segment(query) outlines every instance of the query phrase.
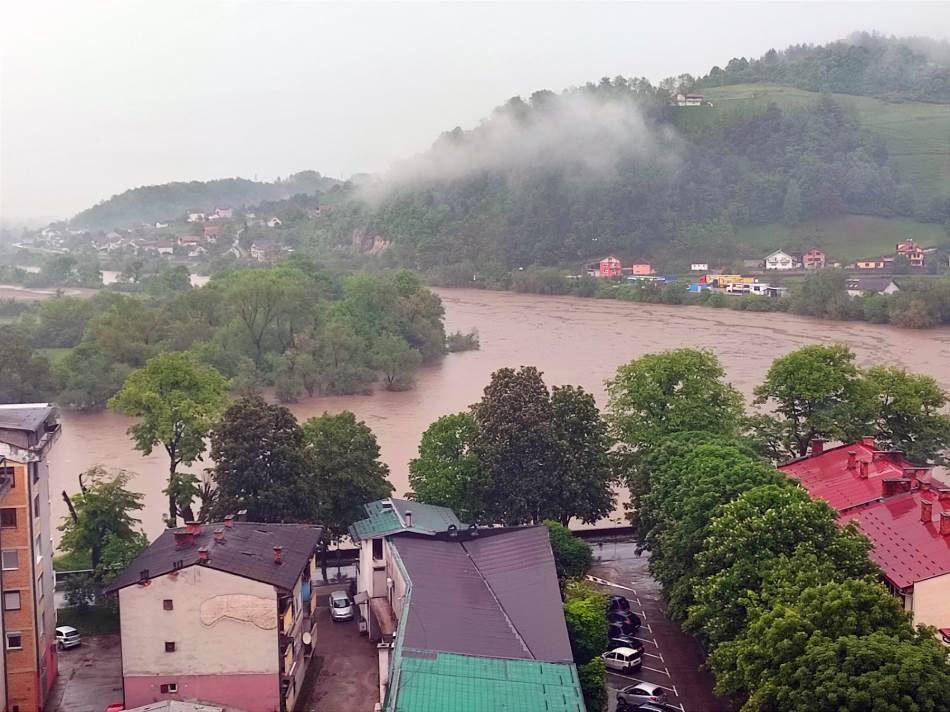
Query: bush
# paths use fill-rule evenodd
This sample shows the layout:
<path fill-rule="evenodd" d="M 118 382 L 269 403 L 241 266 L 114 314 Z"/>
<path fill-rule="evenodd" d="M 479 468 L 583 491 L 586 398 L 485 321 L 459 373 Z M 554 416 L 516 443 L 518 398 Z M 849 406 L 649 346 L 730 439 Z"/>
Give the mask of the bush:
<path fill-rule="evenodd" d="M 559 579 L 572 578 L 581 578 L 586 574 L 592 563 L 592 556 L 590 546 L 583 540 L 577 537 L 566 527 L 558 522 L 545 519 L 544 524 L 549 530 L 551 546 Z"/>
<path fill-rule="evenodd" d="M 597 656 L 584 665 L 578 666 L 578 676 L 587 712 L 605 712 L 608 708 L 608 693 L 606 683 L 606 669 L 603 659 Z"/>
<path fill-rule="evenodd" d="M 447 335 L 446 340 L 447 350 L 452 353 L 470 350 L 478 350 L 480 347 L 480 343 L 477 329 L 472 329 L 471 331 L 464 333 L 457 331 Z"/>
<path fill-rule="evenodd" d="M 575 661 L 579 665 L 583 665 L 598 657 L 608 646 L 608 628 L 605 616 L 607 596 L 591 584 L 581 580 L 571 580 L 565 587 L 565 601 L 564 606 L 565 618 Z"/>

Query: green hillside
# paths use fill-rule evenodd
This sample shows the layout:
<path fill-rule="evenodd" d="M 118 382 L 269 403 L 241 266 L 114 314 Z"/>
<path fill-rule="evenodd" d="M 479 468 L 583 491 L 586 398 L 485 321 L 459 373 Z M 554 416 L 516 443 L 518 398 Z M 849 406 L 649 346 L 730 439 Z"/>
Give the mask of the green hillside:
<path fill-rule="evenodd" d="M 925 205 L 934 198 L 946 194 L 950 183 L 950 105 L 915 102 L 891 102 L 876 98 L 834 94 L 835 101 L 854 110 L 862 125 L 884 138 L 892 162 L 900 178 L 914 187 L 917 205 Z M 819 100 L 819 93 L 783 86 L 764 84 L 740 84 L 704 90 L 704 94 L 714 106 L 680 112 L 677 118 L 684 131 L 695 132 L 717 123 L 734 121 L 737 115 L 747 115 L 764 110 L 770 101 L 789 109 L 810 105 Z"/>

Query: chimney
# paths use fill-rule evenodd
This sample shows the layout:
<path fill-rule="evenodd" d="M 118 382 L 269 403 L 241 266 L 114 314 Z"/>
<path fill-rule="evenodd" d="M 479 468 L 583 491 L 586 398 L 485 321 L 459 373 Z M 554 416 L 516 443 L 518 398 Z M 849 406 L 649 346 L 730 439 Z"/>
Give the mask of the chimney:
<path fill-rule="evenodd" d="M 175 549 L 181 549 L 189 547 L 193 544 L 194 535 L 186 529 L 183 530 L 177 530 L 174 532 L 175 544 Z"/>
<path fill-rule="evenodd" d="M 223 543 L 225 540 L 225 531 L 223 527 L 218 527 L 213 531 L 214 538 L 215 543 Z"/>
<path fill-rule="evenodd" d="M 825 440 L 822 438 L 816 438 L 811 439 L 811 455 L 814 456 L 819 455 L 823 453 L 823 447 Z"/>
<path fill-rule="evenodd" d="M 859 463 L 859 477 L 862 479 L 867 479 L 869 474 L 869 463 L 862 459 Z"/>
<path fill-rule="evenodd" d="M 279 565 L 282 564 L 282 546 L 278 545 L 273 547 L 274 555 L 274 563 Z"/>
<path fill-rule="evenodd" d="M 940 528 L 939 530 L 941 535 L 946 537 L 950 537 L 950 511 L 944 511 L 940 513 Z"/>
<path fill-rule="evenodd" d="M 405 515 L 406 524 L 407 528 L 411 528 L 412 526 L 412 514 L 411 510 L 406 510 Z"/>
<path fill-rule="evenodd" d="M 950 501 L 950 488 L 943 488 L 938 491 L 938 501 L 943 502 Z"/>
<path fill-rule="evenodd" d="M 901 478 L 898 482 L 898 488 L 900 492 L 910 492 L 912 488 L 913 484 L 913 480 L 905 478 Z"/>
<path fill-rule="evenodd" d="M 224 524 L 226 528 L 233 528 L 234 518 L 233 514 L 229 514 L 224 517 Z"/>
<path fill-rule="evenodd" d="M 876 444 L 874 436 L 863 436 L 862 441 L 863 445 L 869 448 L 874 449 L 876 448 Z"/>
<path fill-rule="evenodd" d="M 933 503 L 929 500 L 922 499 L 921 501 L 920 522 L 929 523 L 932 521 L 932 513 Z"/>
<path fill-rule="evenodd" d="M 854 470 L 856 466 L 857 462 L 856 457 L 857 452 L 853 450 L 849 450 L 848 455 L 847 470 Z"/>
<path fill-rule="evenodd" d="M 189 533 L 193 536 L 197 536 L 201 534 L 201 526 L 198 522 L 194 521 L 186 521 L 186 527 Z"/>
<path fill-rule="evenodd" d="M 198 563 L 203 564 L 208 563 L 209 559 L 209 555 L 207 547 L 200 547 L 198 550 Z"/>
<path fill-rule="evenodd" d="M 235 520 L 238 521 L 243 522 L 247 520 L 247 509 L 242 509 L 237 512 L 235 516 Z"/>
<path fill-rule="evenodd" d="M 890 497 L 898 493 L 902 480 L 895 478 L 882 479 L 882 497 Z"/>

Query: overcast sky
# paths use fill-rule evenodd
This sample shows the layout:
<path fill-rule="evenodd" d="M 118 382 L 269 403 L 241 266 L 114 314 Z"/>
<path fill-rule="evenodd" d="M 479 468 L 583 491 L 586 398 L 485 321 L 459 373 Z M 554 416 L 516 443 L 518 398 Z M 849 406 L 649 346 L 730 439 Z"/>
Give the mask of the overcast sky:
<path fill-rule="evenodd" d="M 556 91 L 607 75 L 646 76 L 653 80 L 685 72 L 701 74 L 735 56 L 754 56 L 795 43 L 822 43 L 861 30 L 950 38 L 950 3 L 721 3 L 331 4 L 314 2 L 163 0 L 140 2 L 2 0 L 0 9 L 0 218 L 11 222 L 63 218 L 129 187 L 171 181 L 238 176 L 271 180 L 307 168 L 338 177 L 384 170 L 396 160 L 426 149 L 443 129 L 472 126 L 508 97 L 544 88 Z"/>

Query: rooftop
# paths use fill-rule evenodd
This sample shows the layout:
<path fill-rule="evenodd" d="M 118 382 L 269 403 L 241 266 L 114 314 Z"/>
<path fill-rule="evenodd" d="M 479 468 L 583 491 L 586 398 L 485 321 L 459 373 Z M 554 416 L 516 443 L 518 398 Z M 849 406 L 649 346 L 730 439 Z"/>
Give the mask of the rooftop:
<path fill-rule="evenodd" d="M 154 578 L 178 569 L 199 564 L 199 549 L 207 547 L 208 560 L 201 565 L 289 590 L 293 588 L 303 569 L 316 551 L 322 532 L 322 527 L 305 524 L 285 524 L 234 522 L 230 527 L 224 522 L 199 524 L 198 533 L 189 537 L 189 526 L 166 530 L 124 570 L 109 587 L 106 592 L 112 592 L 139 582 L 143 577 Z M 275 546 L 281 546 L 281 564 L 275 561 Z M 221 540 L 217 540 L 215 530 L 220 530 Z"/>
<path fill-rule="evenodd" d="M 450 508 L 393 498 L 388 498 L 368 503 L 363 507 L 368 517 L 353 524 L 350 528 L 350 534 L 354 539 L 361 540 L 388 535 L 400 531 L 407 531 L 429 535 L 446 531 L 451 525 L 461 529 L 467 526 L 460 521 Z"/>
<path fill-rule="evenodd" d="M 832 448 L 794 460 L 779 467 L 781 471 L 798 480 L 813 498 L 823 499 L 840 512 L 860 505 L 879 500 L 885 497 L 885 480 L 902 480 L 908 488 L 913 484 L 909 479 L 912 470 L 916 479 L 925 478 L 928 469 L 909 462 L 897 451 L 887 452 L 878 450 L 872 438 L 867 438 L 861 441 Z M 891 494 L 895 494 L 902 489 L 897 486 Z"/>
<path fill-rule="evenodd" d="M 941 512 L 950 513 L 950 496 L 939 494 L 928 488 L 905 493 L 843 513 L 839 519 L 843 525 L 854 520 L 873 545 L 870 557 L 882 570 L 889 581 L 898 588 L 906 588 L 919 581 L 950 572 L 950 534 L 941 534 Z M 930 511 L 925 510 L 921 502 L 930 502 Z"/>
<path fill-rule="evenodd" d="M 47 403 L 34 403 L 32 404 L 0 404 L 0 442 L 10 446 L 17 451 L 9 451 L 8 456 L 18 457 L 18 452 L 42 450 L 59 432 L 59 426 L 55 418 L 57 411 Z"/>
<path fill-rule="evenodd" d="M 882 277 L 849 277 L 847 280 L 847 289 L 875 292 L 880 292 L 884 290 L 894 283 L 892 278 L 880 276 Z"/>

